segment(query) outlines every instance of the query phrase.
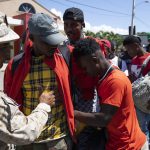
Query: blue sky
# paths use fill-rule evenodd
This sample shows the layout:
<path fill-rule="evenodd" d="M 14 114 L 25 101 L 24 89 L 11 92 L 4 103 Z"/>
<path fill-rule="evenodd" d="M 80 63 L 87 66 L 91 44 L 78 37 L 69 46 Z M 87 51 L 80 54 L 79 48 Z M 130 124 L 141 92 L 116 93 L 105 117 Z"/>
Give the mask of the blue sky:
<path fill-rule="evenodd" d="M 132 0 L 82 0 L 84 1 L 78 0 L 37 0 L 38 2 L 51 11 L 56 14 L 62 16 L 65 10 L 66 9 L 70 7 L 77 7 L 83 10 L 87 29 L 89 29 L 95 31 L 95 32 L 101 29 L 110 31 L 111 30 L 117 33 L 121 33 L 124 34 L 128 32 L 128 26 L 131 25 L 131 18 L 132 4 Z M 138 32 L 142 32 L 142 31 L 146 32 L 150 32 L 150 4 L 150 0 L 148 4 L 147 2 L 146 4 L 144 0 L 135 0 L 135 17 L 134 22 L 136 26 L 136 31 Z M 92 6 L 92 8 L 90 7 L 88 6 Z"/>

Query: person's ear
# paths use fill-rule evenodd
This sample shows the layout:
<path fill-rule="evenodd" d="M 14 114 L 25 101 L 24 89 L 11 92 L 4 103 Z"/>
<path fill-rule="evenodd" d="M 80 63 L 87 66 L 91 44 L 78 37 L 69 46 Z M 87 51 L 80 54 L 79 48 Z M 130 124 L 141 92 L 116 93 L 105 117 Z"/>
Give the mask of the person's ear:
<path fill-rule="evenodd" d="M 138 43 L 134 43 L 133 46 L 135 49 L 140 49 L 140 45 Z"/>
<path fill-rule="evenodd" d="M 34 38 L 32 34 L 29 34 L 29 37 L 32 42 L 34 42 Z"/>
<path fill-rule="evenodd" d="M 82 23 L 82 27 L 84 28 L 85 27 L 85 23 L 83 21 Z"/>
<path fill-rule="evenodd" d="M 94 55 L 92 55 L 92 61 L 95 63 L 99 62 L 98 61 L 97 57 Z"/>

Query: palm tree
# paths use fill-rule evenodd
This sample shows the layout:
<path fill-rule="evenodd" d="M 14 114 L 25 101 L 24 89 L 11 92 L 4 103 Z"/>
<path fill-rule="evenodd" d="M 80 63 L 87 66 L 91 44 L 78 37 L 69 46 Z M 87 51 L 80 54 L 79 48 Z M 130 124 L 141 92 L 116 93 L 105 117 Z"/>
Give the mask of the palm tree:
<path fill-rule="evenodd" d="M 86 36 L 90 36 L 95 38 L 104 39 L 108 39 L 109 41 L 113 41 L 114 42 L 116 46 L 116 50 L 118 50 L 120 46 L 122 46 L 123 37 L 121 35 L 113 33 L 114 32 L 110 32 L 100 31 L 96 33 L 94 33 L 91 31 L 86 31 L 85 34 Z"/>

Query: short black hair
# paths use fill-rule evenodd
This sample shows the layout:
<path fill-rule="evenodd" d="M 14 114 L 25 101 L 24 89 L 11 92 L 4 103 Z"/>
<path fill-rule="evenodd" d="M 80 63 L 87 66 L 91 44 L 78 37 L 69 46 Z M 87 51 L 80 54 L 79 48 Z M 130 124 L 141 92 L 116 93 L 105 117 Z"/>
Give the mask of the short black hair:
<path fill-rule="evenodd" d="M 124 40 L 123 43 L 124 46 L 127 45 L 131 44 L 136 43 L 140 45 L 141 45 L 141 41 L 140 37 L 132 35 L 127 36 Z"/>
<path fill-rule="evenodd" d="M 76 60 L 78 60 L 81 56 L 90 55 L 94 53 L 98 50 L 100 50 L 100 46 L 99 45 L 96 41 L 95 39 L 89 38 L 84 38 L 86 39 L 82 39 L 77 42 L 76 43 L 74 48 L 73 55 Z"/>

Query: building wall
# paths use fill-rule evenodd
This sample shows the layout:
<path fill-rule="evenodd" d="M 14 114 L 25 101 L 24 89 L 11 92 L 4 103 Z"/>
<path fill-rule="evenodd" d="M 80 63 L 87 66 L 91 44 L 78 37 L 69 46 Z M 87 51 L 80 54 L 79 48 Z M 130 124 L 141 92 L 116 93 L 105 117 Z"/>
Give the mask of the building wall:
<path fill-rule="evenodd" d="M 45 13 L 49 15 L 55 19 L 57 19 L 57 22 L 58 24 L 62 22 L 61 21 L 60 18 L 45 8 L 36 2 L 36 0 L 0 0 L 0 11 L 8 15 L 9 16 L 15 16 L 20 14 L 23 13 L 18 11 L 19 7 L 22 3 L 30 3 L 35 9 L 37 14 L 38 13 Z"/>

